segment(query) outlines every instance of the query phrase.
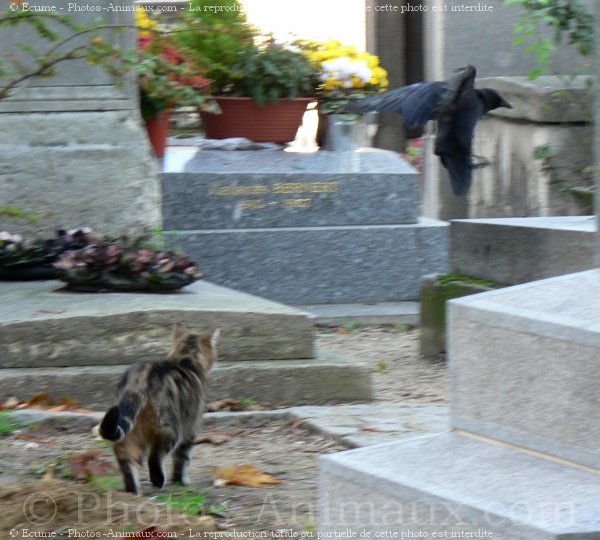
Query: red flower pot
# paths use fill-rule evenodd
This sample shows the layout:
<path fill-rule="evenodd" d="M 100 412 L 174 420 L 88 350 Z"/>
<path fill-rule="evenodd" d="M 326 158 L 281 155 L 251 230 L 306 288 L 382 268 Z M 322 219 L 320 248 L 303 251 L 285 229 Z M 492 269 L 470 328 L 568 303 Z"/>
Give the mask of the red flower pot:
<path fill-rule="evenodd" d="M 294 140 L 307 106 L 314 98 L 279 99 L 275 102 L 270 102 L 260 106 L 250 97 L 223 97 L 214 98 L 221 108 L 222 114 L 215 114 L 200 110 L 200 114 L 207 138 L 212 139 L 221 139 L 235 137 L 244 137 L 256 142 L 271 142 L 282 143 Z"/>
<path fill-rule="evenodd" d="M 170 116 L 170 109 L 166 109 L 153 116 L 144 120 L 152 148 L 156 157 L 163 157 L 164 155 L 169 128 Z"/>

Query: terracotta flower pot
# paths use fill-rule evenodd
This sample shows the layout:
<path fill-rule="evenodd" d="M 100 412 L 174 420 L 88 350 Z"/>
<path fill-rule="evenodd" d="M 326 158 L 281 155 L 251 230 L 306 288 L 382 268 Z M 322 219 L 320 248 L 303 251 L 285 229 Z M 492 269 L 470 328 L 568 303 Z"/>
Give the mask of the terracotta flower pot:
<path fill-rule="evenodd" d="M 153 116 L 144 120 L 152 148 L 156 157 L 163 157 L 164 155 L 169 128 L 170 120 L 170 107 Z"/>
<path fill-rule="evenodd" d="M 251 97 L 231 97 L 227 96 L 214 98 L 221 108 L 222 114 L 216 114 L 200 111 L 200 114 L 207 138 L 214 139 L 221 139 L 235 137 L 244 137 L 256 142 L 271 142 L 282 143 L 294 140 L 307 106 L 314 98 L 282 99 L 259 106 Z"/>

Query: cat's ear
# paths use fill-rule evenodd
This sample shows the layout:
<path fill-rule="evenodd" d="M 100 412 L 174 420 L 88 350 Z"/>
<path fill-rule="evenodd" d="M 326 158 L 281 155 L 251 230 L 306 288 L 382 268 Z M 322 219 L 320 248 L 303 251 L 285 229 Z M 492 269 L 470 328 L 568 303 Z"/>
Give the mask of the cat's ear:
<path fill-rule="evenodd" d="M 213 349 L 215 356 L 216 354 L 216 350 L 218 342 L 220 335 L 220 328 L 219 328 L 215 330 L 210 334 L 210 342 L 211 348 Z"/>
<path fill-rule="evenodd" d="M 183 338 L 187 334 L 187 330 L 184 324 L 180 322 L 177 322 L 174 328 L 172 336 L 172 342 L 174 349 Z"/>
<path fill-rule="evenodd" d="M 201 363 L 206 371 L 210 370 L 216 362 L 217 358 L 217 344 L 220 333 L 220 329 L 216 329 L 202 337 L 201 342 Z"/>
<path fill-rule="evenodd" d="M 176 358 L 177 352 L 179 348 L 182 341 L 187 334 L 187 330 L 184 324 L 178 321 L 174 327 L 172 335 L 172 343 L 170 352 L 168 358 L 172 359 Z"/>

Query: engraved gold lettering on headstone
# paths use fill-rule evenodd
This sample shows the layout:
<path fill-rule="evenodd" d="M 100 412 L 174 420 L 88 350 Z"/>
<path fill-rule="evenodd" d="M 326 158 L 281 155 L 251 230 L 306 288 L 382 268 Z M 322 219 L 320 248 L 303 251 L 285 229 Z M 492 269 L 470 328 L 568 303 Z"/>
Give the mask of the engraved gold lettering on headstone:
<path fill-rule="evenodd" d="M 208 189 L 208 195 L 223 197 L 250 196 L 263 196 L 267 195 L 276 196 L 312 194 L 323 193 L 336 193 L 339 189 L 339 181 L 318 181 L 308 182 L 276 182 L 270 185 L 266 184 L 257 184 L 244 186 L 217 184 L 210 185 Z M 271 200 L 259 199 L 243 199 L 236 202 L 240 209 L 263 209 L 267 207 L 299 208 L 310 208 L 313 199 L 309 197 L 277 197 Z"/>
<path fill-rule="evenodd" d="M 310 207 L 312 200 L 311 198 L 289 198 L 282 201 L 282 206 L 289 208 L 306 208 Z"/>

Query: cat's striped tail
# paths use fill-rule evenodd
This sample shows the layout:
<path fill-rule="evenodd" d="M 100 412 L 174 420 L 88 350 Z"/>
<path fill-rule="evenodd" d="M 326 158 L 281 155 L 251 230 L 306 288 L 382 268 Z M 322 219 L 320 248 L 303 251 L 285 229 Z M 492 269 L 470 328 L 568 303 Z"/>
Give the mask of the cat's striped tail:
<path fill-rule="evenodd" d="M 102 420 L 99 427 L 99 434 L 107 440 L 116 441 L 123 439 L 132 428 L 135 422 L 137 416 L 145 403 L 145 397 L 140 393 L 131 391 L 127 391 L 123 393 L 118 404 L 109 409 Z"/>

